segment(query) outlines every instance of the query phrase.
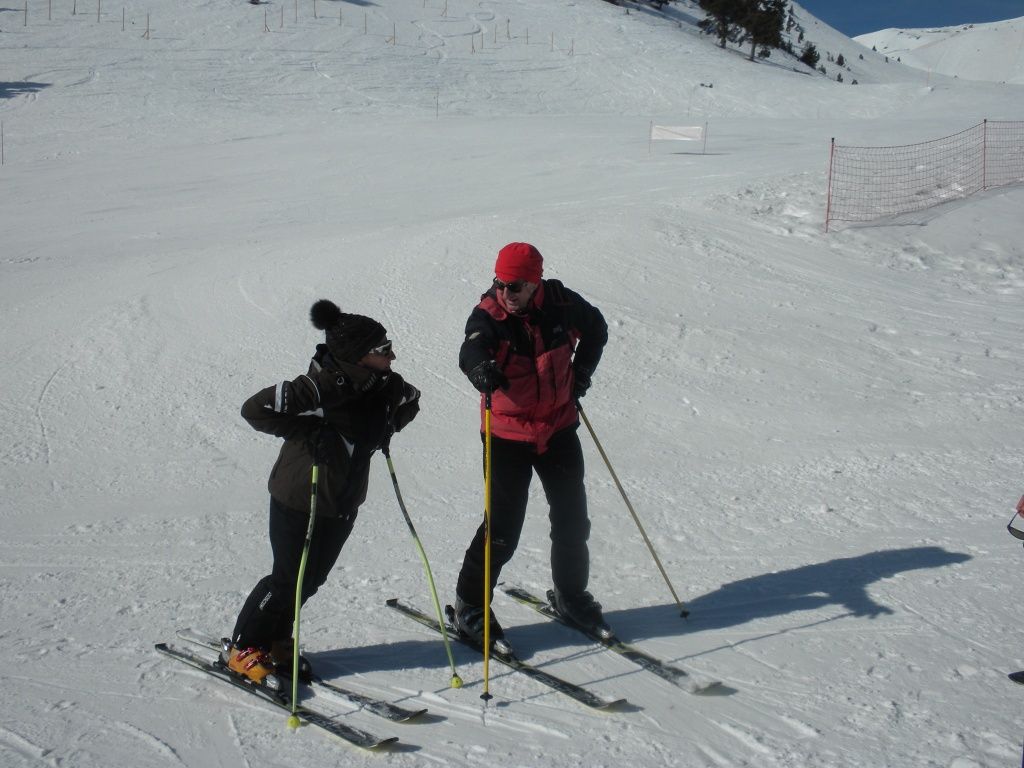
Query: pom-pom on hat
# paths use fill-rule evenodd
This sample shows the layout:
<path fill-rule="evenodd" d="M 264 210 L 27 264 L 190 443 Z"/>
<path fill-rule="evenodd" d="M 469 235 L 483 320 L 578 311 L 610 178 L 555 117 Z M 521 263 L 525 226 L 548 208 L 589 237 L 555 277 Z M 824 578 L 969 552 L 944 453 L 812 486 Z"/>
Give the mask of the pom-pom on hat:
<path fill-rule="evenodd" d="M 539 283 L 543 274 L 543 258 L 540 252 L 532 245 L 528 243 L 514 242 L 505 246 L 499 251 L 495 265 L 495 274 L 502 282 L 513 282 L 520 279 L 535 284 Z"/>
<path fill-rule="evenodd" d="M 343 313 L 338 306 L 329 300 L 320 299 L 311 307 L 310 318 L 314 327 L 325 331 L 327 345 L 330 352 L 337 360 L 350 363 L 357 363 L 373 348 L 383 343 L 387 336 L 386 329 L 376 320 L 362 315 Z"/>

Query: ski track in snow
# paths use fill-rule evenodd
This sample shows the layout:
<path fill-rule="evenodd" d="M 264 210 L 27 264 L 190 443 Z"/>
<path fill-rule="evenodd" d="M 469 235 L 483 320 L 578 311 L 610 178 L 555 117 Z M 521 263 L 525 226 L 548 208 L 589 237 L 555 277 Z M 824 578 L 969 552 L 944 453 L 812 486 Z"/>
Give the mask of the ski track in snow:
<path fill-rule="evenodd" d="M 54 757 L 49 756 L 50 751 L 37 745 L 14 732 L 0 726 L 0 749 L 11 753 L 24 760 L 24 765 L 37 765 L 41 764 L 55 768 L 60 764 Z M 17 764 L 11 763 L 12 768 Z"/>

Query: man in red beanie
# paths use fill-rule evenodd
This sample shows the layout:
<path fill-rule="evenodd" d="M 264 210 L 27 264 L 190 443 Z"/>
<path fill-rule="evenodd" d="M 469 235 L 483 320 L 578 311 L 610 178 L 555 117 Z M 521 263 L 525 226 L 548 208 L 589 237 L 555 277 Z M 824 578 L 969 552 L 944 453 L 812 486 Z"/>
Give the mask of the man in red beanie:
<path fill-rule="evenodd" d="M 484 585 L 485 526 L 481 524 L 466 553 L 457 584 L 456 625 L 461 633 L 483 644 L 485 588 L 492 593 L 501 569 L 514 555 L 525 519 L 529 487 L 534 471 L 541 481 L 549 506 L 554 607 L 571 622 L 610 638 L 612 634 L 597 603 L 588 591 L 590 526 L 584 484 L 584 461 L 577 431 L 579 424 L 577 400 L 587 392 L 608 338 L 607 325 L 600 311 L 556 279 L 543 279 L 543 257 L 534 245 L 516 242 L 499 250 L 493 284 L 470 314 L 459 358 L 460 367 L 481 395 L 481 415 L 488 395 L 492 400 L 491 553 L 490 584 Z M 490 640 L 504 642 L 504 634 L 491 612 Z"/>

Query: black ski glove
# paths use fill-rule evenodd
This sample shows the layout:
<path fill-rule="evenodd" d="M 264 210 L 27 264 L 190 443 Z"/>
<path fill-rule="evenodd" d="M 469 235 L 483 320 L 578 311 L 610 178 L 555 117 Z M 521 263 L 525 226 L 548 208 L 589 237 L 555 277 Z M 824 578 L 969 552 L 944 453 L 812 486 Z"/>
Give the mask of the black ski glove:
<path fill-rule="evenodd" d="M 474 387 L 483 394 L 490 394 L 499 388 L 507 389 L 509 385 L 508 379 L 498 366 L 497 362 L 493 360 L 488 360 L 478 364 L 468 372 L 467 376 Z"/>
<path fill-rule="evenodd" d="M 584 397 L 591 385 L 592 372 L 587 368 L 577 365 L 574 369 L 574 377 L 573 398 L 577 400 Z"/>

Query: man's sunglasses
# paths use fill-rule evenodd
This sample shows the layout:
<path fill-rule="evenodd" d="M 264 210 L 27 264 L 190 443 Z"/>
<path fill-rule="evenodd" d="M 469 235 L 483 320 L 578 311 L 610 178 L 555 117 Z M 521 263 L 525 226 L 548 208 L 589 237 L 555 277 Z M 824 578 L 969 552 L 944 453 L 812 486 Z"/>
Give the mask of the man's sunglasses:
<path fill-rule="evenodd" d="M 513 293 L 518 293 L 522 291 L 528 283 L 524 280 L 518 280 L 506 283 L 495 277 L 492 285 L 498 290 L 507 290 Z"/>
<path fill-rule="evenodd" d="M 382 344 L 369 350 L 369 353 L 382 356 L 387 356 L 391 354 L 393 346 L 393 342 L 390 339 Z"/>
<path fill-rule="evenodd" d="M 1008 532 L 1016 538 L 1024 541 L 1024 530 L 1014 527 L 1014 523 L 1019 515 L 1020 516 L 1024 517 L 1024 495 L 1017 504 L 1016 512 L 1007 526 Z"/>

